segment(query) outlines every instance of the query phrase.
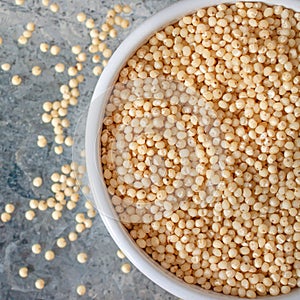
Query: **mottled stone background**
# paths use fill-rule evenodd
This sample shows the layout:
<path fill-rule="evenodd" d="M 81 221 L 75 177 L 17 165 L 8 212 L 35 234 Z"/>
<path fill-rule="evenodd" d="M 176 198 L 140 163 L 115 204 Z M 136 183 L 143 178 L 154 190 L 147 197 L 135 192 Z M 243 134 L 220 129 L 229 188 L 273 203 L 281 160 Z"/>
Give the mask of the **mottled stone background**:
<path fill-rule="evenodd" d="M 96 24 L 102 24 L 107 11 L 118 1 L 88 0 L 56 0 L 60 7 L 59 13 L 52 13 L 48 7 L 43 6 L 41 0 L 25 0 L 24 6 L 16 6 L 14 0 L 0 0 L 0 35 L 3 39 L 3 43 L 0 47 L 0 64 L 9 63 L 13 66 L 9 72 L 0 71 L 0 213 L 4 211 L 5 203 L 15 203 L 16 209 L 9 223 L 0 223 L 0 299 L 28 300 L 37 299 L 120 299 L 176 299 L 153 283 L 133 267 L 131 273 L 126 275 L 120 271 L 120 267 L 126 260 L 121 261 L 116 255 L 117 247 L 107 232 L 99 216 L 95 217 L 93 227 L 80 234 L 78 240 L 59 250 L 56 245 L 56 239 L 73 231 L 76 224 L 75 218 L 76 212 L 84 211 L 84 196 L 74 212 L 64 210 L 62 219 L 55 221 L 51 218 L 51 211 L 37 211 L 37 217 L 31 222 L 24 218 L 25 211 L 29 209 L 28 203 L 30 199 L 44 199 L 50 196 L 50 175 L 55 171 L 59 171 L 62 165 L 72 161 L 72 150 L 66 148 L 63 154 L 59 156 L 54 153 L 52 125 L 41 123 L 42 105 L 46 100 L 53 101 L 61 98 L 59 91 L 60 85 L 67 83 L 69 79 L 67 73 L 59 74 L 54 71 L 55 64 L 61 62 L 68 66 L 75 65 L 75 57 L 70 50 L 73 45 L 80 44 L 86 51 L 90 40 L 87 28 L 76 20 L 76 14 L 82 11 L 96 20 Z M 122 4 L 129 4 L 132 8 L 132 12 L 128 17 L 131 21 L 131 26 L 125 30 L 120 30 L 117 39 L 107 42 L 113 51 L 127 35 L 146 18 L 175 0 L 145 0 L 131 1 L 122 0 Z M 92 73 L 93 64 L 90 55 L 84 69 L 85 82 L 80 85 L 81 96 L 77 107 L 70 107 L 68 117 L 72 123 L 68 133 L 73 136 L 78 118 L 86 112 L 97 79 Z M 44 249 L 54 249 L 57 257 L 50 263 L 43 258 L 43 253 L 37 256 L 31 253 L 31 245 L 40 242 Z M 17 41 L 28 22 L 35 22 L 36 29 L 26 45 L 19 45 Z M 62 50 L 58 56 L 53 56 L 49 53 L 43 53 L 38 49 L 41 42 L 59 45 Z M 42 134 L 46 136 L 49 142 L 46 148 L 38 148 L 36 144 L 37 136 Z M 85 250 L 90 257 L 86 264 L 79 264 L 76 259 L 76 254 Z M 46 280 L 46 286 L 41 292 L 34 288 L 34 281 L 40 277 Z M 18 269 L 23 266 L 29 266 L 29 278 L 23 279 L 18 276 Z M 40 188 L 34 188 L 31 183 L 35 176 L 42 176 L 45 184 Z M 24 79 L 20 86 L 11 86 L 11 76 L 18 74 Z M 80 283 L 87 286 L 87 294 L 82 297 L 77 296 L 76 288 Z M 31 68 L 36 65 L 42 66 L 43 72 L 41 76 L 36 77 L 31 74 Z"/>

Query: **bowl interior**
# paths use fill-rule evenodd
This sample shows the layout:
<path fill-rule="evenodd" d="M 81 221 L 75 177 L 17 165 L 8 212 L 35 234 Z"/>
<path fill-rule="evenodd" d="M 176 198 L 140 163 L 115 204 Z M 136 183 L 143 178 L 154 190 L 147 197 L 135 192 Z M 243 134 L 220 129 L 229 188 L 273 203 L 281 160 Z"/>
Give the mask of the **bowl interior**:
<path fill-rule="evenodd" d="M 115 52 L 103 72 L 97 84 L 91 101 L 87 120 L 86 133 L 86 159 L 88 175 L 91 188 L 94 198 L 95 204 L 109 232 L 119 247 L 136 267 L 154 282 L 166 290 L 180 298 L 187 299 L 240 299 L 239 297 L 229 296 L 206 290 L 194 285 L 189 285 L 162 267 L 142 250 L 140 249 L 120 222 L 112 204 L 104 181 L 100 159 L 100 153 L 99 135 L 102 129 L 102 121 L 104 117 L 105 107 L 115 82 L 120 71 L 126 62 L 141 45 L 147 41 L 149 37 L 157 31 L 169 24 L 176 22 L 181 17 L 192 13 L 198 9 L 223 3 L 235 3 L 235 0 L 230 0 L 226 1 L 220 0 L 185 0 L 174 4 L 158 13 L 146 21 L 130 34 L 123 42 Z M 266 3 L 269 5 L 282 5 L 295 11 L 300 11 L 300 1 L 290 0 L 273 0 Z M 285 299 L 294 300 L 299 299 L 300 295 L 300 290 L 296 288 L 290 294 L 273 297 L 268 296 L 259 298 Z M 248 2 L 262 2 L 256 0 Z"/>

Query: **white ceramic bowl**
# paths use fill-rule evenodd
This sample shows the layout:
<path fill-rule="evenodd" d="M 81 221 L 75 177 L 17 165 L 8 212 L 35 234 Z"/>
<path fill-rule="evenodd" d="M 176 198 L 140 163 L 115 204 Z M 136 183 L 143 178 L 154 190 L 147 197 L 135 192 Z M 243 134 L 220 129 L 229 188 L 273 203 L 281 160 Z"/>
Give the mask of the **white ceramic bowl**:
<path fill-rule="evenodd" d="M 188 14 L 192 13 L 200 8 L 217 5 L 223 3 L 233 3 L 238 2 L 233 0 L 184 0 L 176 3 L 162 10 L 150 18 L 142 24 L 127 37 L 114 53 L 99 80 L 96 87 L 91 101 L 87 119 L 86 134 L 86 159 L 89 181 L 94 198 L 95 204 L 110 234 L 118 246 L 138 269 L 154 282 L 169 292 L 180 298 L 189 300 L 220 299 L 240 299 L 239 297 L 229 296 L 205 290 L 199 287 L 185 283 L 170 272 L 161 267 L 158 263 L 153 260 L 142 250 L 138 247 L 127 231 L 118 220 L 118 218 L 110 199 L 103 177 L 99 158 L 100 149 L 98 140 L 101 129 L 106 104 L 112 88 L 117 78 L 120 71 L 126 62 L 143 43 L 153 34 L 167 25 L 173 23 L 181 17 Z M 296 11 L 300 11 L 300 0 L 270 0 L 266 1 L 269 5 L 282 5 Z M 296 288 L 289 295 L 258 297 L 259 299 L 294 300 L 300 299 L 300 289 Z M 255 0 L 250 1 L 251 2 L 260 2 Z"/>

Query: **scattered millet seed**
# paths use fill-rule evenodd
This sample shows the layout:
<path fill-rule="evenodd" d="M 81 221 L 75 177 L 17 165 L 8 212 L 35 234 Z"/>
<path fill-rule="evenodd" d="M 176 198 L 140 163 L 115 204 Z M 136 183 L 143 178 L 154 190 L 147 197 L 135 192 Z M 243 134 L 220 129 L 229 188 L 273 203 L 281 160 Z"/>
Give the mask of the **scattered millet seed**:
<path fill-rule="evenodd" d="M 19 276 L 22 278 L 26 278 L 28 275 L 28 268 L 27 267 L 23 267 L 19 269 Z"/>
<path fill-rule="evenodd" d="M 56 135 L 54 139 L 55 142 L 60 145 L 64 143 L 65 138 L 64 135 L 60 134 L 58 135 Z"/>
<path fill-rule="evenodd" d="M 93 69 L 93 74 L 96 76 L 100 76 L 102 72 L 102 67 L 100 66 L 95 66 Z"/>
<path fill-rule="evenodd" d="M 37 209 L 38 207 L 39 201 L 35 199 L 31 199 L 29 202 L 29 207 L 32 209 Z"/>
<path fill-rule="evenodd" d="M 82 23 L 86 21 L 86 14 L 82 12 L 80 12 L 79 14 L 78 12 L 76 19 L 77 17 L 78 22 Z"/>
<path fill-rule="evenodd" d="M 41 177 L 35 177 L 32 182 L 33 186 L 37 187 L 41 187 L 43 183 L 43 181 Z"/>
<path fill-rule="evenodd" d="M 72 46 L 71 50 L 73 54 L 77 55 L 81 52 L 81 48 L 82 49 L 80 45 L 75 45 L 73 46 Z"/>
<path fill-rule="evenodd" d="M 103 60 L 102 62 L 102 66 L 105 67 L 107 66 L 108 62 L 107 60 Z"/>
<path fill-rule="evenodd" d="M 18 39 L 18 43 L 22 45 L 25 45 L 26 44 L 28 40 L 25 36 L 21 35 Z"/>
<path fill-rule="evenodd" d="M 43 110 L 46 112 L 50 112 L 52 109 L 52 103 L 48 101 L 47 101 L 45 102 L 44 102 L 43 106 Z"/>
<path fill-rule="evenodd" d="M 44 53 L 46 53 L 49 49 L 49 45 L 46 43 L 41 43 L 40 46 L 40 51 Z"/>
<path fill-rule="evenodd" d="M 28 24 L 27 22 L 26 28 L 27 30 L 33 32 L 35 29 L 35 24 L 33 22 L 29 22 Z"/>
<path fill-rule="evenodd" d="M 126 274 L 130 272 L 131 270 L 131 265 L 128 263 L 126 263 L 121 266 L 121 271 Z"/>
<path fill-rule="evenodd" d="M 73 138 L 71 136 L 67 136 L 64 141 L 65 145 L 69 147 L 71 147 L 74 143 Z"/>
<path fill-rule="evenodd" d="M 85 207 L 88 211 L 89 210 L 94 208 L 90 200 L 87 200 L 85 203 Z"/>
<path fill-rule="evenodd" d="M 47 146 L 47 141 L 46 137 L 42 135 L 38 135 L 37 143 L 38 147 L 42 148 Z"/>
<path fill-rule="evenodd" d="M 50 250 L 47 250 L 45 253 L 45 259 L 48 261 L 50 261 L 54 259 L 55 258 L 55 254 L 54 251 Z"/>
<path fill-rule="evenodd" d="M 34 66 L 32 69 L 32 74 L 35 76 L 39 76 L 42 72 L 42 70 L 40 66 Z"/>
<path fill-rule="evenodd" d="M 75 229 L 77 233 L 81 233 L 85 231 L 86 228 L 84 224 L 77 224 L 75 227 Z"/>
<path fill-rule="evenodd" d="M 0 35 L 0 45 L 2 45 L 3 41 L 2 37 Z"/>
<path fill-rule="evenodd" d="M 83 194 L 89 194 L 90 193 L 90 189 L 89 186 L 83 186 L 82 189 Z"/>
<path fill-rule="evenodd" d="M 119 14 L 120 13 L 122 12 L 122 5 L 121 4 L 117 4 L 113 6 L 115 7 L 113 8 L 115 12 Z"/>
<path fill-rule="evenodd" d="M 54 68 L 56 69 L 54 70 L 58 73 L 60 73 L 64 72 L 65 68 L 65 65 L 62 63 L 57 63 Z"/>
<path fill-rule="evenodd" d="M 79 253 L 77 256 L 77 261 L 82 264 L 87 262 L 88 257 L 87 254 L 82 252 L 83 253 Z"/>
<path fill-rule="evenodd" d="M 38 210 L 42 211 L 46 211 L 48 207 L 47 203 L 48 202 L 44 200 L 40 200 L 38 204 Z"/>
<path fill-rule="evenodd" d="M 42 5 L 47 7 L 48 5 L 49 7 L 50 1 L 50 0 L 42 0 Z"/>
<path fill-rule="evenodd" d="M 32 32 L 28 30 L 26 30 L 23 32 L 23 36 L 28 39 L 32 37 Z"/>
<path fill-rule="evenodd" d="M 86 292 L 86 287 L 83 285 L 79 285 L 76 290 L 76 291 L 79 296 L 83 296 Z"/>
<path fill-rule="evenodd" d="M 54 208 L 56 204 L 56 200 L 52 197 L 49 197 L 46 202 L 47 203 L 47 207 L 52 208 Z"/>
<path fill-rule="evenodd" d="M 106 23 L 105 23 L 101 25 L 101 30 L 104 32 L 110 32 L 108 31 L 112 28 Z"/>
<path fill-rule="evenodd" d="M 11 83 L 14 85 L 20 85 L 22 82 L 22 78 L 18 75 L 14 75 L 11 80 Z"/>
<path fill-rule="evenodd" d="M 123 12 L 127 14 L 128 14 L 132 11 L 130 6 L 126 5 L 124 6 L 123 7 Z"/>
<path fill-rule="evenodd" d="M 130 23 L 127 19 L 123 19 L 121 22 L 120 26 L 124 29 L 125 29 L 129 27 Z"/>
<path fill-rule="evenodd" d="M 117 15 L 114 19 L 115 24 L 119 26 L 120 26 L 123 19 L 122 17 L 118 16 Z"/>
<path fill-rule="evenodd" d="M 9 222 L 11 219 L 11 215 L 9 213 L 5 212 L 4 212 L 2 213 L 1 214 L 1 221 L 4 223 Z"/>
<path fill-rule="evenodd" d="M 59 54 L 60 52 L 60 47 L 56 45 L 52 45 L 54 46 L 51 46 L 50 51 L 51 54 L 55 56 Z"/>
<path fill-rule="evenodd" d="M 40 254 L 42 249 L 41 245 L 39 244 L 34 244 L 32 247 L 32 252 L 35 254 Z"/>
<path fill-rule="evenodd" d="M 93 54 L 92 61 L 94 63 L 99 63 L 101 59 L 100 55 L 96 54 L 94 56 Z"/>
<path fill-rule="evenodd" d="M 14 204 L 10 203 L 9 203 L 5 205 L 5 212 L 10 213 L 8 214 L 12 214 L 15 210 L 15 208 Z"/>
<path fill-rule="evenodd" d="M 58 211 L 62 211 L 63 209 L 63 205 L 60 203 L 56 203 L 54 207 L 55 210 Z"/>
<path fill-rule="evenodd" d="M 63 152 L 63 148 L 60 144 L 59 146 L 55 146 L 54 148 L 54 152 L 58 155 L 62 154 Z"/>
<path fill-rule="evenodd" d="M 56 3 L 52 3 L 52 5 L 51 3 L 49 7 L 50 9 L 53 13 L 57 13 L 58 12 L 60 8 L 58 4 Z"/>
<path fill-rule="evenodd" d="M 47 113 L 43 113 L 41 118 L 44 123 L 50 123 L 52 119 L 52 116 L 51 115 Z"/>
<path fill-rule="evenodd" d="M 93 224 L 92 220 L 90 219 L 85 219 L 84 222 L 85 228 L 91 228 Z"/>
<path fill-rule="evenodd" d="M 118 33 L 116 29 L 114 28 L 109 31 L 109 36 L 112 38 L 116 38 Z"/>
<path fill-rule="evenodd" d="M 1 69 L 4 71 L 9 71 L 11 69 L 11 65 L 9 63 L 5 63 L 1 65 Z"/>
<path fill-rule="evenodd" d="M 76 208 L 77 204 L 76 206 L 76 202 L 72 201 L 68 201 L 67 204 L 67 208 L 68 210 L 72 210 Z"/>
<path fill-rule="evenodd" d="M 106 48 L 103 52 L 103 56 L 106 58 L 110 58 L 112 54 L 112 50 L 107 48 L 107 50 Z"/>
<path fill-rule="evenodd" d="M 86 53 L 82 52 L 78 54 L 76 58 L 78 62 L 85 62 L 87 58 L 87 57 Z"/>
<path fill-rule="evenodd" d="M 88 29 L 91 29 L 95 27 L 95 24 L 93 19 L 92 18 L 88 18 L 90 19 L 87 19 L 85 24 Z"/>
<path fill-rule="evenodd" d="M 25 1 L 26 0 L 15 0 L 15 4 L 20 6 L 23 5 L 24 5 Z"/>
<path fill-rule="evenodd" d="M 70 173 L 71 172 L 71 168 L 69 164 L 66 164 L 62 166 L 61 169 L 62 173 L 66 174 L 66 175 Z"/>
<path fill-rule="evenodd" d="M 75 232 L 70 232 L 68 236 L 68 239 L 72 242 L 76 241 L 78 237 L 78 234 Z"/>
<path fill-rule="evenodd" d="M 92 209 L 89 209 L 87 212 L 87 216 L 90 218 L 94 218 L 96 215 L 96 210 Z"/>
<path fill-rule="evenodd" d="M 68 75 L 71 76 L 76 76 L 78 72 L 77 68 L 72 66 L 68 68 Z"/>
<path fill-rule="evenodd" d="M 62 215 L 61 211 L 53 211 L 51 215 L 54 220 L 59 220 L 62 216 Z"/>
<path fill-rule="evenodd" d="M 40 290 L 44 288 L 45 284 L 45 281 L 42 279 L 37 279 L 35 282 L 35 287 Z"/>
<path fill-rule="evenodd" d="M 124 259 L 126 257 L 122 251 L 120 250 L 117 251 L 117 255 L 120 259 Z"/>
<path fill-rule="evenodd" d="M 77 213 L 75 217 L 76 222 L 79 223 L 83 223 L 85 219 L 85 217 L 83 213 Z"/>
<path fill-rule="evenodd" d="M 29 210 L 25 212 L 25 217 L 28 221 L 32 221 L 35 217 L 35 212 L 33 210 Z"/>
<path fill-rule="evenodd" d="M 86 157 L 86 153 L 85 150 L 81 150 L 80 153 L 80 157 L 85 158 Z"/>
<path fill-rule="evenodd" d="M 56 240 L 58 241 L 56 243 L 59 248 L 65 248 L 67 244 L 66 240 L 64 240 L 66 239 L 62 237 Z"/>
<path fill-rule="evenodd" d="M 56 172 L 52 174 L 51 177 L 50 177 L 53 182 L 59 182 L 60 176 L 60 174 Z"/>
<path fill-rule="evenodd" d="M 65 118 L 61 120 L 61 123 L 62 127 L 67 128 L 70 126 L 70 121 L 67 119 Z"/>

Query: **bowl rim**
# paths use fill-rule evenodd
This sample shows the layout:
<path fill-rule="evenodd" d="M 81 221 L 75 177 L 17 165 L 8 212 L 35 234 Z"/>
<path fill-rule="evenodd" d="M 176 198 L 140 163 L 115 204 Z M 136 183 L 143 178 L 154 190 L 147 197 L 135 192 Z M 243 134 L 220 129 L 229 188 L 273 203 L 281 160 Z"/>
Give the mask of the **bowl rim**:
<path fill-rule="evenodd" d="M 199 300 L 202 299 L 241 299 L 237 296 L 229 296 L 211 291 L 204 290 L 203 288 L 189 284 L 178 278 L 169 271 L 166 270 L 146 254 L 146 252 L 138 247 L 122 224 L 117 219 L 117 215 L 110 200 L 102 174 L 102 168 L 99 163 L 99 151 L 98 140 L 102 125 L 102 121 L 104 116 L 104 110 L 113 85 L 118 76 L 120 71 L 127 61 L 144 42 L 157 31 L 168 25 L 173 23 L 180 18 L 194 12 L 198 9 L 225 3 L 232 4 L 238 1 L 234 0 L 182 0 L 171 5 L 156 13 L 141 24 L 134 30 L 128 36 L 119 46 L 113 54 L 98 81 L 91 100 L 86 121 L 85 141 L 86 159 L 86 163 L 89 182 L 96 207 L 107 229 L 115 242 L 133 264 L 145 275 L 152 281 L 170 293 L 183 299 Z M 294 0 L 268 0 L 266 5 L 280 5 L 300 12 L 300 1 Z M 286 295 L 272 296 L 272 299 L 278 299 L 294 300 L 299 299 L 299 293 L 300 289 L 296 288 L 290 294 Z M 238 2 L 263 2 L 258 0 L 242 0 Z M 257 297 L 263 299 L 270 298 L 270 296 Z"/>

